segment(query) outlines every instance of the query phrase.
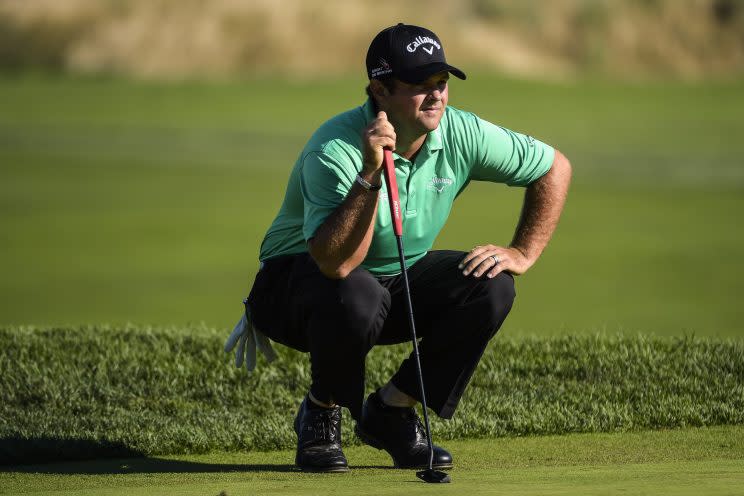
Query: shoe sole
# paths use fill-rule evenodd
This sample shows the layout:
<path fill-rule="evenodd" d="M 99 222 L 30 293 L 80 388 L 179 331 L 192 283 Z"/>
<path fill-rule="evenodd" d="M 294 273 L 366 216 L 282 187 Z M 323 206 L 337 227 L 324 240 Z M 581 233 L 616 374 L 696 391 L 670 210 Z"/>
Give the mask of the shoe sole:
<path fill-rule="evenodd" d="M 316 467 L 307 467 L 297 466 L 302 472 L 315 473 L 342 473 L 349 472 L 349 468 L 347 467 L 326 468 Z"/>
<path fill-rule="evenodd" d="M 354 432 L 361 441 L 366 444 L 379 450 L 384 450 L 390 455 L 394 465 L 394 468 L 405 469 L 429 469 L 428 464 L 407 466 L 405 465 L 400 465 L 391 453 L 385 447 L 380 441 L 366 433 L 357 426 L 355 426 Z M 438 464 L 434 463 L 431 468 L 445 470 L 454 468 L 452 463 L 446 464 Z"/>
<path fill-rule="evenodd" d="M 336 473 L 349 472 L 349 466 L 334 466 L 330 467 L 310 466 L 304 466 L 299 464 L 297 457 L 295 459 L 295 464 L 302 472 L 323 473 Z"/>

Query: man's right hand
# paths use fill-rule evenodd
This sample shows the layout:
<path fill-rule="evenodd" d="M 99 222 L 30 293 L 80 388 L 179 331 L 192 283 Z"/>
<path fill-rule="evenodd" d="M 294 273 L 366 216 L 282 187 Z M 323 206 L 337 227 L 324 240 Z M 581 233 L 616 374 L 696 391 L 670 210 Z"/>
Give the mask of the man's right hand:
<path fill-rule="evenodd" d="M 323 274 L 332 279 L 342 279 L 362 263 L 366 256 L 372 239 L 379 196 L 376 192 L 354 184 L 350 192 L 344 200 L 325 220 L 317 229 L 314 236 L 308 240 L 309 252 Z M 375 186 L 381 185 L 382 167 L 385 148 L 395 149 L 396 137 L 393 126 L 388 120 L 385 112 L 381 111 L 362 133 L 363 151 L 363 160 L 362 169 L 359 173 L 365 181 Z"/>
<path fill-rule="evenodd" d="M 391 150 L 395 150 L 396 136 L 394 128 L 388 120 L 385 111 L 379 111 L 377 116 L 368 126 L 364 131 L 362 136 L 364 149 L 363 162 L 363 174 L 371 175 L 376 173 L 380 173 L 383 161 L 383 149 L 388 148 Z"/>

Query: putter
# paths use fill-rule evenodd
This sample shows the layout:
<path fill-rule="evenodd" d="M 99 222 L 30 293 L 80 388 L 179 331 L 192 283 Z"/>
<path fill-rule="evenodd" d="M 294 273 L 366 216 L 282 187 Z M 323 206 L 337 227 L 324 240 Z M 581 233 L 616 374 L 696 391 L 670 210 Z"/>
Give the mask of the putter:
<path fill-rule="evenodd" d="M 396 237 L 401 269 L 403 277 L 414 356 L 418 376 L 421 399 L 429 450 L 429 460 L 428 469 L 416 472 L 416 476 L 427 483 L 448 483 L 452 480 L 445 472 L 433 470 L 433 460 L 434 452 L 426 403 L 424 385 L 419 355 L 409 283 L 406 268 L 402 240 L 402 219 L 400 209 L 399 197 L 392 153 L 389 149 L 385 148 L 383 162 L 385 179 L 394 231 Z"/>

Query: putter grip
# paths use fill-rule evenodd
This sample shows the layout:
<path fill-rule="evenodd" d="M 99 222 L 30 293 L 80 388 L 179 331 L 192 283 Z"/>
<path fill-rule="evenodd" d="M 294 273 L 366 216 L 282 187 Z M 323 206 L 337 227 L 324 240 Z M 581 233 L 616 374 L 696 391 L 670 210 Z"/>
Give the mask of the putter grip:
<path fill-rule="evenodd" d="M 384 176 L 387 190 L 391 216 L 393 223 L 394 232 L 396 236 L 402 236 L 402 221 L 399 196 L 395 172 L 395 168 L 391 150 L 385 148 L 383 162 L 384 172 Z"/>

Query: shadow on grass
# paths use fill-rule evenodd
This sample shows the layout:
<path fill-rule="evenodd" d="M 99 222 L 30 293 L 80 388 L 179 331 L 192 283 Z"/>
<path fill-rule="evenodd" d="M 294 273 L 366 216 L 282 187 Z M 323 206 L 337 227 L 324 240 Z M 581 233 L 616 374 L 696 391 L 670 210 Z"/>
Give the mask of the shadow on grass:
<path fill-rule="evenodd" d="M 14 472 L 75 475 L 137 474 L 176 473 L 210 473 L 233 472 L 300 472 L 294 465 L 278 464 L 213 464 L 155 458 L 127 458 L 125 459 L 93 460 L 87 461 L 61 462 L 50 464 L 20 465 L 0 467 L 0 472 Z"/>
<path fill-rule="evenodd" d="M 17 436 L 0 437 L 0 465 L 13 465 L 47 463 L 53 462 L 107 458 L 120 458 L 143 457 L 144 453 L 130 447 L 123 443 L 115 441 L 52 437 L 45 436 L 41 437 L 25 438 Z"/>
<path fill-rule="evenodd" d="M 0 438 L 0 472 L 22 472 L 26 473 L 99 475 L 112 474 L 187 473 L 252 472 L 302 472 L 293 464 L 215 464 L 166 459 L 154 457 L 145 457 L 141 451 L 135 450 L 120 442 L 98 441 L 74 439 L 44 438 L 25 439 L 17 438 Z M 353 468 L 364 469 L 369 468 L 382 469 L 391 468 L 382 466 L 357 466 Z"/>

